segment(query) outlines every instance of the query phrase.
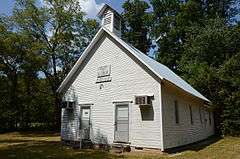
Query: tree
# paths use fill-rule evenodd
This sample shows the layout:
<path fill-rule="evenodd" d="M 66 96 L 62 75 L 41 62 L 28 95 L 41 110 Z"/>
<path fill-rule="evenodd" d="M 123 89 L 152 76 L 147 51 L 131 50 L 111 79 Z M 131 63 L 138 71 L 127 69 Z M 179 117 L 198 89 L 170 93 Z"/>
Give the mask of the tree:
<path fill-rule="evenodd" d="M 129 0 L 125 2 L 122 6 L 124 10 L 123 13 L 123 17 L 125 24 L 125 26 L 123 32 L 123 38 L 124 38 L 130 43 L 138 49 L 147 55 L 151 45 L 151 41 L 149 35 L 150 26 L 151 22 L 151 15 L 146 11 L 150 8 L 147 2 L 139 0 Z"/>
<path fill-rule="evenodd" d="M 174 0 L 167 1 L 151 0 L 150 2 L 153 7 L 154 20 L 152 37 L 158 40 L 157 60 L 166 65 L 182 77 L 212 101 L 212 103 L 215 107 L 215 120 L 218 130 L 222 130 L 223 133 L 234 134 L 238 131 L 237 116 L 239 116 L 237 105 L 239 101 L 238 96 L 239 87 L 234 84 L 236 77 L 231 77 L 229 73 L 233 70 L 237 74 L 238 62 L 233 62 L 238 56 L 240 43 L 239 42 L 239 27 L 236 26 L 237 21 L 233 22 L 237 9 L 237 5 L 238 1 L 234 0 L 221 0 L 217 1 L 211 0 L 190 0 L 186 1 Z M 229 70 L 225 70 L 226 66 Z M 233 120 L 235 123 L 231 124 Z M 231 114 L 234 114 L 231 118 Z"/>
<path fill-rule="evenodd" d="M 173 70 L 177 70 L 177 62 L 182 51 L 181 44 L 182 46 L 181 35 L 180 31 L 177 27 L 176 17 L 179 12 L 180 8 L 180 2 L 177 0 L 163 1 L 153 0 L 149 2 L 152 4 L 153 8 L 153 14 L 154 18 L 153 27 L 153 31 L 152 35 L 154 39 L 158 39 L 158 43 L 159 47 L 157 52 L 157 60 L 162 63 L 166 65 Z"/>
<path fill-rule="evenodd" d="M 238 114 L 239 109 L 236 105 L 239 101 L 238 95 L 239 87 L 236 83 L 238 79 L 239 62 L 235 62 L 239 57 L 240 48 L 237 46 L 240 46 L 240 32 L 238 26 L 227 26 L 224 19 L 213 19 L 206 22 L 207 25 L 204 27 L 196 26 L 192 26 L 192 27 L 187 34 L 188 39 L 186 41 L 184 45 L 184 53 L 179 63 L 181 70 L 182 76 L 198 90 L 199 90 L 212 101 L 212 103 L 215 107 L 216 127 L 224 133 L 231 133 L 235 131 L 230 130 L 232 125 L 228 123 L 233 121 L 233 118 L 236 122 L 236 117 L 230 115 Z M 237 75 L 232 75 L 234 71 Z M 240 125 L 235 125 L 236 127 Z M 234 110 L 235 112 L 231 111 Z"/>
<path fill-rule="evenodd" d="M 184 50 L 183 46 L 187 38 L 186 35 L 189 30 L 192 26 L 197 25 L 200 27 L 204 27 L 208 19 L 217 18 L 223 18 L 228 22 L 234 14 L 235 8 L 231 5 L 236 1 L 232 0 L 222 0 L 218 1 L 206 0 L 190 0 L 186 1 L 174 0 L 165 0 L 161 1 L 157 0 L 152 0 L 149 2 L 153 5 L 153 10 L 154 20 L 152 37 L 158 40 L 157 60 L 171 68 L 174 72 L 181 73 L 179 69 L 179 62 L 183 54 Z"/>
<path fill-rule="evenodd" d="M 240 52 L 237 53 L 237 54 L 233 56 L 228 60 L 224 63 L 219 71 L 220 79 L 223 83 L 223 87 L 221 88 L 219 93 L 221 98 L 223 99 L 223 103 L 225 106 L 223 110 L 222 117 L 222 129 L 221 129 L 223 134 L 236 135 L 240 135 L 240 119 L 239 121 L 240 113 L 240 62 Z"/>
<path fill-rule="evenodd" d="M 43 60 L 37 53 L 41 45 L 39 45 L 38 41 L 34 41 L 28 34 L 13 32 L 11 26 L 6 22 L 10 22 L 8 18 L 1 17 L 0 20 L 0 67 L 1 87 L 2 85 L 1 93 L 2 97 L 0 102 L 1 110 L 3 110 L 1 118 L 5 121 L 2 128 L 13 129 L 18 127 L 18 124 L 23 127 L 25 118 L 26 120 L 28 116 L 23 116 L 25 105 L 32 100 L 24 100 L 25 98 L 24 93 L 27 92 L 29 98 L 34 92 L 31 90 L 33 83 L 37 78 L 37 72 L 41 65 Z M 24 78 L 26 78 L 25 85 L 23 81 Z M 26 90 L 23 86 L 23 84 L 28 88 Z"/>
<path fill-rule="evenodd" d="M 38 41 L 41 48 L 38 53 L 39 56 L 44 59 L 45 63 L 41 67 L 40 71 L 42 71 L 48 82 L 51 87 L 50 95 L 54 97 L 55 101 L 53 105 L 54 105 L 55 114 L 56 128 L 60 128 L 60 96 L 57 92 L 57 89 L 65 76 L 66 76 L 73 64 L 87 45 L 99 26 L 95 20 L 84 20 L 84 14 L 81 10 L 78 0 L 45 0 L 43 6 L 38 6 L 34 0 L 17 0 L 12 17 L 15 23 L 15 29 L 24 32 L 29 35 L 34 41 Z"/>

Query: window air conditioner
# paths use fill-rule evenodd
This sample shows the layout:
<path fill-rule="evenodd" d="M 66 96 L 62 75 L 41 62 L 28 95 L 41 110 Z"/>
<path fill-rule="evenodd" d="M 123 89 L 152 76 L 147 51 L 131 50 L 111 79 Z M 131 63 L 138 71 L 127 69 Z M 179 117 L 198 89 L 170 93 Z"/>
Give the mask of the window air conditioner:
<path fill-rule="evenodd" d="M 71 109 L 73 109 L 75 104 L 75 102 L 71 101 L 63 101 L 61 105 L 62 108 Z"/>
<path fill-rule="evenodd" d="M 145 95 L 147 96 L 135 96 L 135 104 L 140 105 L 150 105 L 151 104 L 151 100 L 152 96 L 149 96 Z"/>

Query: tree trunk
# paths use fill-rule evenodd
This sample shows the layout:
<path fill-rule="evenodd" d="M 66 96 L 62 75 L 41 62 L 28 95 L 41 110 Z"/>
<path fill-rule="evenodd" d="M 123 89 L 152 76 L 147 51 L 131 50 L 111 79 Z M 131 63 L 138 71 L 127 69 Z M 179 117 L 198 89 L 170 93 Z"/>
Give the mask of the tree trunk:
<path fill-rule="evenodd" d="M 61 99 L 59 95 L 57 94 L 59 93 L 55 93 L 54 99 L 55 97 L 54 101 L 55 100 L 54 112 L 55 116 L 55 129 L 56 131 L 60 131 L 61 125 L 61 109 L 60 105 L 61 103 Z"/>
<path fill-rule="evenodd" d="M 61 111 L 60 107 L 61 99 L 57 91 L 58 85 L 59 87 L 59 82 L 57 72 L 56 58 L 54 52 L 55 48 L 53 46 L 52 51 L 53 54 L 52 55 L 53 71 L 54 80 L 52 88 L 53 89 L 55 104 L 54 110 L 55 118 L 55 130 L 59 131 L 61 127 Z"/>
<path fill-rule="evenodd" d="M 18 116 L 19 109 L 18 104 L 19 104 L 17 100 L 17 79 L 18 81 L 17 73 L 15 71 L 11 71 L 9 75 L 9 83 L 10 81 L 9 90 L 10 100 L 9 105 L 11 109 L 10 112 L 11 110 L 11 115 L 8 117 L 10 117 L 9 121 L 10 126 L 10 130 L 13 130 L 17 128 Z"/>

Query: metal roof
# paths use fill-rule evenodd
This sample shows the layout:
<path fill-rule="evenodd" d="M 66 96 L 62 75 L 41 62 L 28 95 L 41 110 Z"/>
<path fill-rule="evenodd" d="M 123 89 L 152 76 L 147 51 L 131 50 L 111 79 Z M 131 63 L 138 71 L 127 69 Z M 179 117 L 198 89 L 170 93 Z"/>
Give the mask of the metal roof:
<path fill-rule="evenodd" d="M 158 77 L 162 80 L 165 80 L 171 83 L 180 88 L 188 93 L 205 101 L 210 102 L 210 101 L 195 89 L 189 84 L 167 67 L 164 65 L 160 63 L 149 57 L 134 47 L 129 44 L 125 42 L 120 38 L 106 29 L 107 28 L 102 27 L 95 36 L 91 43 L 89 45 L 74 66 L 62 83 L 58 89 L 60 93 L 64 88 L 66 84 L 70 81 L 71 77 L 77 72 L 78 68 L 81 64 L 94 45 L 105 31 L 107 33 L 112 37 L 120 44 L 130 52 L 135 57 L 142 63 L 147 67 Z"/>

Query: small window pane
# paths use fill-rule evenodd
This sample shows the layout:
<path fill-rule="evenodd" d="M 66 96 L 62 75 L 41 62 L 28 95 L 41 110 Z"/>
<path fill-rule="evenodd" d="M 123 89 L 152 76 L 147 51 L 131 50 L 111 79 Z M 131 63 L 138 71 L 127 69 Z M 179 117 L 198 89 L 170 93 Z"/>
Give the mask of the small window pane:
<path fill-rule="evenodd" d="M 175 106 L 175 120 L 176 124 L 179 124 L 179 116 L 178 103 L 177 101 L 174 102 Z"/>
<path fill-rule="evenodd" d="M 192 108 L 193 107 L 189 106 L 190 116 L 191 123 L 193 126 L 193 119 L 192 112 Z"/>
<path fill-rule="evenodd" d="M 202 125 L 202 118 L 201 107 L 199 107 L 199 110 L 200 122 Z"/>
<path fill-rule="evenodd" d="M 211 112 L 209 110 L 209 123 L 211 126 Z"/>

